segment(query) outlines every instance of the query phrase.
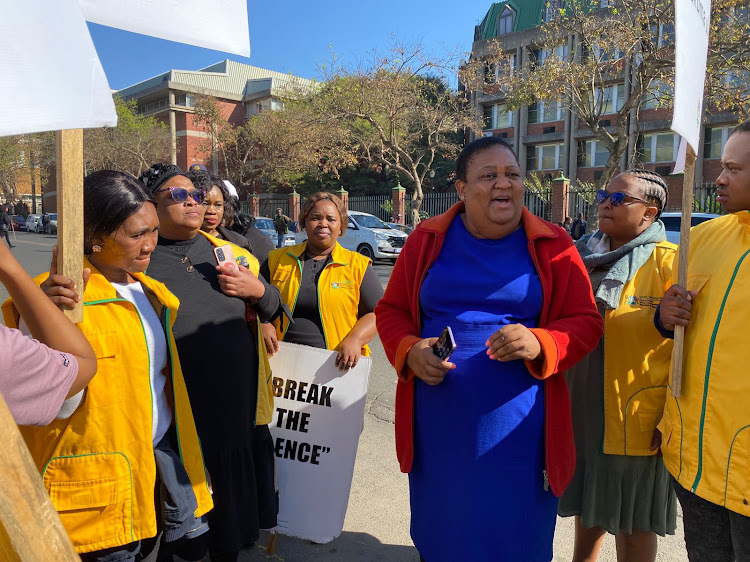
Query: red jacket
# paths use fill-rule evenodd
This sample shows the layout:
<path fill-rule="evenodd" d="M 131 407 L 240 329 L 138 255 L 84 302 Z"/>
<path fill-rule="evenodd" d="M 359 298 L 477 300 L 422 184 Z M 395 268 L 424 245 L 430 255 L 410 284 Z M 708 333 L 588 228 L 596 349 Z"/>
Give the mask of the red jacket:
<path fill-rule="evenodd" d="M 533 215 L 524 207 L 521 224 L 527 234 L 529 251 L 541 283 L 543 303 L 537 328 L 531 330 L 540 342 L 544 357 L 543 361 L 527 361 L 526 365 L 532 376 L 545 381 L 545 448 L 547 473 L 551 489 L 557 496 L 561 495 L 573 476 L 576 459 L 568 391 L 562 372 L 574 365 L 594 348 L 602 336 L 603 322 L 595 304 L 588 275 L 569 235 L 563 230 Z M 422 222 L 409 237 L 394 268 L 384 296 L 375 309 L 378 332 L 389 360 L 394 366 L 398 376 L 395 419 L 396 449 L 402 472 L 411 471 L 414 454 L 414 403 L 415 387 L 414 374 L 406 365 L 406 356 L 413 345 L 421 339 L 421 313 L 419 298 L 422 283 L 428 270 L 438 256 L 447 231 L 453 219 L 465 209 L 463 203 L 457 203 L 445 213 Z"/>

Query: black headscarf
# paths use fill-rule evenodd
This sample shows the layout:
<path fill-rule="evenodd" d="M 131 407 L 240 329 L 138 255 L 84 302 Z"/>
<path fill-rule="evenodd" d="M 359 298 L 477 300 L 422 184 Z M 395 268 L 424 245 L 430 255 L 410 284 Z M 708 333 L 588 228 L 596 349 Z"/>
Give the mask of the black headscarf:
<path fill-rule="evenodd" d="M 155 193 L 167 180 L 175 176 L 179 175 L 187 177 L 187 174 L 180 169 L 177 165 L 157 163 L 153 165 L 139 176 L 139 180 L 144 183 L 147 188 L 151 193 Z"/>

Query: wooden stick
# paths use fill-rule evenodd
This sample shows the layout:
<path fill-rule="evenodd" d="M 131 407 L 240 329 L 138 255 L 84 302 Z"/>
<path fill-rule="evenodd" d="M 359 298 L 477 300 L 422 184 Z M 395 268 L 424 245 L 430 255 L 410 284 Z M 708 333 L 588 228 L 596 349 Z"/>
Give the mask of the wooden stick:
<path fill-rule="evenodd" d="M 73 280 L 79 292 L 83 289 L 83 146 L 83 129 L 57 131 L 56 136 L 56 176 L 57 180 L 58 242 L 58 272 Z M 83 321 L 83 299 L 73 309 L 64 311 L 72 322 L 77 323 Z"/>
<path fill-rule="evenodd" d="M 3 398 L 0 395 L 0 441 L 3 451 L 0 455 L 0 526 L 0 559 L 4 561 L 53 561 L 67 562 L 80 561 L 44 486 L 38 470 Z"/>
<path fill-rule="evenodd" d="M 269 535 L 268 542 L 266 548 L 266 553 L 269 554 L 273 554 L 275 550 L 275 545 L 277 537 L 277 533 L 272 531 L 271 531 Z"/>
<path fill-rule="evenodd" d="M 682 199 L 682 212 L 678 253 L 678 284 L 687 289 L 689 245 L 693 199 L 696 153 L 688 143 L 686 153 L 686 165 L 684 176 Z M 672 396 L 677 397 L 681 396 L 683 364 L 683 357 L 685 330 L 685 326 L 675 326 L 674 343 L 672 357 L 672 367 L 671 392 Z"/>

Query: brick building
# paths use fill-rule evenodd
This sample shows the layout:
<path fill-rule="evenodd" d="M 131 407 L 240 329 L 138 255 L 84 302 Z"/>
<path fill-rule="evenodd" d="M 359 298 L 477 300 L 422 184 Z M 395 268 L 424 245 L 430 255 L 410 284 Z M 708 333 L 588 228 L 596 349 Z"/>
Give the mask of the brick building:
<path fill-rule="evenodd" d="M 219 170 L 219 160 L 216 154 L 211 153 L 208 140 L 210 136 L 202 127 L 194 122 L 194 94 L 208 95 L 215 98 L 224 118 L 231 124 L 237 126 L 243 124 L 248 117 L 262 112 L 283 109 L 283 95 L 291 85 L 304 88 L 315 83 L 310 80 L 229 60 L 224 60 L 196 71 L 172 70 L 122 89 L 116 93 L 126 100 L 136 99 L 140 113 L 158 118 L 168 124 L 172 140 L 171 161 L 185 170 L 194 163 L 204 164 L 216 174 Z"/>
<path fill-rule="evenodd" d="M 523 173 L 537 172 L 548 180 L 563 175 L 573 181 L 597 182 L 610 154 L 593 136 L 582 121 L 556 101 L 539 100 L 516 111 L 507 110 L 501 92 L 471 92 L 471 101 L 476 113 L 484 117 L 483 134 L 506 137 L 516 150 Z M 495 40 L 509 57 L 509 63 L 518 69 L 528 60 L 544 62 L 545 53 L 534 45 L 539 36 L 539 27 L 548 15 L 549 2 L 545 0 L 506 0 L 492 4 L 481 23 L 476 26 L 471 57 L 480 60 L 488 56 Z M 669 131 L 673 109 L 654 96 L 645 102 L 638 115 L 632 110 L 629 128 L 629 142 L 619 166 L 623 170 L 632 162 L 662 174 L 670 185 L 670 209 L 680 209 L 683 175 L 669 176 L 674 166 L 680 137 Z M 703 142 L 698 148 L 695 174 L 696 184 L 713 182 L 721 171 L 720 156 L 729 132 L 738 121 L 734 113 L 711 112 L 705 117 L 702 129 Z M 611 109 L 610 114 L 605 110 L 600 123 L 608 127 L 608 114 L 614 120 L 614 113 L 622 107 L 629 94 L 629 83 L 623 74 L 601 86 L 604 106 Z M 575 36 L 561 42 L 558 55 L 563 58 L 576 51 Z M 656 31 L 673 40 L 673 27 L 667 26 Z M 610 0 L 601 0 L 601 7 L 610 6 Z M 561 209 L 551 218 L 557 222 Z"/>

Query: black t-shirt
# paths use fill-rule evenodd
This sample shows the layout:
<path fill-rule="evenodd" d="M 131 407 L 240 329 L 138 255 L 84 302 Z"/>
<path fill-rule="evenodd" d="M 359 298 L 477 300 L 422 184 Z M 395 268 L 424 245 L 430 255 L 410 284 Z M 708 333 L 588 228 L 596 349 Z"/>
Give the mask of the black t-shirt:
<path fill-rule="evenodd" d="M 294 306 L 292 313 L 293 323 L 291 323 L 284 337 L 284 341 L 326 349 L 318 298 L 318 283 L 322 271 L 331 260 L 330 254 L 326 259 L 314 260 L 304 253 L 299 257 L 303 264 L 299 291 L 296 303 L 285 303 L 290 306 Z M 371 265 L 367 266 L 360 289 L 360 298 L 358 308 L 358 319 L 373 311 L 378 302 L 383 295 L 383 288 Z M 261 274 L 266 280 L 270 280 L 270 272 L 267 260 L 261 267 Z"/>
<path fill-rule="evenodd" d="M 199 233 L 192 240 L 174 241 L 160 237 L 151 259 L 147 274 L 163 283 L 180 301 L 173 332 L 198 431 L 203 447 L 213 452 L 222 449 L 245 447 L 253 433 L 257 398 L 257 375 L 258 355 L 255 335 L 245 320 L 246 302 L 240 298 L 227 296 L 220 289 L 212 243 Z M 266 293 L 253 307 L 261 320 L 267 320 L 276 315 L 281 304 L 279 292 L 275 287 L 266 284 Z"/>

